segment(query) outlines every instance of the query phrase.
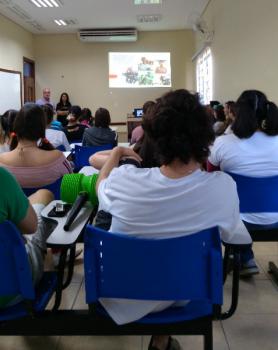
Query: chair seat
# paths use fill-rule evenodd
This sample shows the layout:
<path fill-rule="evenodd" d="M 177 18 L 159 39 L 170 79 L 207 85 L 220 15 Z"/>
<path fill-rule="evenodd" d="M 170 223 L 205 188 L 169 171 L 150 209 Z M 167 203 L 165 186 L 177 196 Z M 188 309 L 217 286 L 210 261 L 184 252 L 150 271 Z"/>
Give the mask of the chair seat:
<path fill-rule="evenodd" d="M 165 324 L 192 320 L 211 315 L 213 314 L 213 308 L 211 303 L 207 302 L 192 301 L 182 307 L 170 307 L 160 312 L 151 313 L 136 322 L 136 323 L 151 324 Z M 107 317 L 109 316 L 105 309 L 98 302 L 97 307 L 97 313 Z"/>
<path fill-rule="evenodd" d="M 34 310 L 37 312 L 43 311 L 48 303 L 50 299 L 55 291 L 57 283 L 57 272 L 45 272 L 40 282 L 36 288 L 36 298 L 34 302 Z M 27 312 L 24 306 L 24 301 L 17 304 L 6 308 L 1 309 L 0 314 L 0 320 L 9 320 L 16 319 L 22 317 L 27 316 Z"/>

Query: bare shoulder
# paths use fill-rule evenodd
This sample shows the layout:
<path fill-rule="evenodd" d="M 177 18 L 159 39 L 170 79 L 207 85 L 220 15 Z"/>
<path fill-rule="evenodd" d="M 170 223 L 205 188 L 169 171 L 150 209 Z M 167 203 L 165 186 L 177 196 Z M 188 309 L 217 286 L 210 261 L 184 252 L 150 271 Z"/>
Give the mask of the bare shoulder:
<path fill-rule="evenodd" d="M 13 165 L 15 156 L 14 151 L 9 151 L 11 152 L 5 152 L 0 154 L 0 163 L 3 163 L 7 165 Z"/>
<path fill-rule="evenodd" d="M 42 153 L 43 151 L 43 156 L 46 162 L 48 163 L 53 162 L 57 160 L 62 157 L 63 157 L 63 153 L 60 151 L 55 149 L 55 150 L 48 151 L 44 150 L 41 150 Z"/>

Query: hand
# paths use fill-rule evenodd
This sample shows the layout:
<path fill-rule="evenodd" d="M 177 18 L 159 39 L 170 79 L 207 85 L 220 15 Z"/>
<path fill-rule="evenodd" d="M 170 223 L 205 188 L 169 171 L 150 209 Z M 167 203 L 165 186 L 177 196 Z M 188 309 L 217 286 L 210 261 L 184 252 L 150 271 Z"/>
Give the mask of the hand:
<path fill-rule="evenodd" d="M 119 159 L 126 158 L 132 158 L 141 163 L 142 161 L 142 159 L 136 152 L 135 153 L 133 149 L 125 147 L 115 147 L 112 152 L 113 153 L 119 157 Z"/>

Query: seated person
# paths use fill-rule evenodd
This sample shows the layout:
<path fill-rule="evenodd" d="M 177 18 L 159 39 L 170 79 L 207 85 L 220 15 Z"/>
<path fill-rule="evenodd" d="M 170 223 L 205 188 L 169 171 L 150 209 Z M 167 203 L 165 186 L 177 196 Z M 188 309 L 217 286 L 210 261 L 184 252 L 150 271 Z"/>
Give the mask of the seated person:
<path fill-rule="evenodd" d="M 63 92 L 60 97 L 60 101 L 59 102 L 56 106 L 57 116 L 57 120 L 63 125 L 61 126 L 66 126 L 67 124 L 67 117 L 69 113 L 71 106 L 70 100 L 69 99 L 69 95 L 65 92 Z"/>
<path fill-rule="evenodd" d="M 211 150 L 211 154 L 209 158 L 208 167 L 208 171 L 219 170 L 234 173 L 241 175 L 253 177 L 266 177 L 278 175 L 278 156 L 277 152 L 278 144 L 278 108 L 274 103 L 269 101 L 264 93 L 256 90 L 247 90 L 241 94 L 236 103 L 237 114 L 232 126 L 232 133 L 217 138 Z M 247 227 L 251 225 L 271 225 L 278 224 L 278 213 L 245 213 L 241 215 Z M 240 272 L 241 276 L 248 276 L 259 273 L 259 270 L 254 259 L 254 254 L 251 248 L 249 247 L 242 251 L 241 258 L 242 267 Z"/>
<path fill-rule="evenodd" d="M 10 135 L 13 130 L 13 123 L 17 114 L 17 111 L 12 109 L 7 111 L 1 116 L 0 117 L 0 153 L 2 153 L 10 151 Z"/>
<path fill-rule="evenodd" d="M 232 130 L 232 126 L 235 120 L 236 116 L 236 103 L 233 101 L 228 101 L 225 103 L 224 110 L 226 121 L 226 129 L 224 133 L 225 134 L 229 134 L 233 132 Z"/>
<path fill-rule="evenodd" d="M 54 199 L 52 193 L 46 190 L 39 190 L 28 198 L 25 195 L 13 176 L 3 168 L 0 167 L 0 187 L 1 191 L 0 202 L 0 223 L 9 220 L 15 224 L 24 236 L 26 251 L 27 252 L 33 279 L 35 285 L 39 282 L 43 274 L 44 262 L 44 258 L 46 251 L 46 241 L 51 231 L 47 229 L 47 225 L 43 221 L 40 214 L 43 208 Z M 20 296 L 8 296 L 6 297 L 0 297 L 0 308 L 10 305 L 13 305 L 21 301 Z"/>
<path fill-rule="evenodd" d="M 12 134 L 11 145 L 10 144 L 11 151 L 6 153 L 0 154 L 0 166 L 4 167 L 12 173 L 23 188 L 41 187 L 52 183 L 65 174 L 73 172 L 71 166 L 61 151 L 56 150 L 45 137 L 46 119 L 42 107 L 34 104 L 28 104 L 23 107 L 17 115 L 13 125 L 14 131 Z"/>
<path fill-rule="evenodd" d="M 51 128 L 51 124 L 53 120 L 53 109 L 47 105 L 45 105 L 42 107 L 45 113 L 46 117 L 46 122 L 47 124 L 45 133 L 46 137 L 53 146 L 53 147 L 58 148 L 59 146 L 63 146 L 65 151 L 71 151 L 71 149 L 68 141 L 64 132 L 59 130 L 56 130 Z"/>
<path fill-rule="evenodd" d="M 149 137 L 153 143 L 161 165 L 153 168 L 138 168 L 131 164 L 126 165 L 116 168 L 121 157 L 132 157 L 141 162 L 141 157 L 130 148 L 117 147 L 112 150 L 109 157 L 100 172 L 96 186 L 100 208 L 111 213 L 112 217 L 111 231 L 153 239 L 157 238 L 178 237 L 191 234 L 215 226 L 219 227 L 222 240 L 229 243 L 251 244 L 251 238 L 240 218 L 239 211 L 239 201 L 235 183 L 229 175 L 220 172 L 210 173 L 201 170 L 201 165 L 206 159 L 209 153 L 209 147 L 215 137 L 204 107 L 200 103 L 197 96 L 185 90 L 170 91 L 157 100 L 156 104 L 150 111 L 150 116 L 144 123 L 144 131 Z M 150 313 L 175 305 L 175 301 L 170 302 L 116 299 L 103 298 L 99 301 L 117 324 L 122 324 L 137 320 Z M 151 347 L 161 350 L 165 350 L 170 339 L 166 337 L 153 337 Z"/>
<path fill-rule="evenodd" d="M 131 140 L 130 143 L 131 145 L 138 142 L 142 137 L 144 133 L 143 129 L 141 125 L 140 125 L 133 129 L 131 136 Z M 149 108 L 151 108 L 154 104 L 154 102 L 152 101 L 148 101 L 144 103 L 143 108 L 143 114 L 142 119 L 144 115 L 146 115 L 147 112 Z"/>
<path fill-rule="evenodd" d="M 108 110 L 104 108 L 99 108 L 95 114 L 95 125 L 92 127 L 85 130 L 82 143 L 83 146 L 99 146 L 109 144 L 113 146 L 117 145 L 117 141 L 118 137 L 117 133 L 109 128 L 111 121 L 110 114 Z"/>
<path fill-rule="evenodd" d="M 80 106 L 72 106 L 70 110 L 70 113 L 67 118 L 68 122 L 68 123 L 65 129 L 65 133 L 69 142 L 69 143 L 76 142 L 82 142 L 83 134 L 87 126 L 83 125 L 79 123 L 79 119 L 81 115 L 81 110 Z"/>
<path fill-rule="evenodd" d="M 224 107 L 220 104 L 216 106 L 214 106 L 213 110 L 215 121 L 215 122 L 213 125 L 213 129 L 215 133 L 216 136 L 222 135 L 227 127 L 225 114 L 224 111 Z"/>
<path fill-rule="evenodd" d="M 83 108 L 81 112 L 81 115 L 79 119 L 79 122 L 84 125 L 88 127 L 91 127 L 93 124 L 93 118 L 91 110 L 88 108 Z"/>

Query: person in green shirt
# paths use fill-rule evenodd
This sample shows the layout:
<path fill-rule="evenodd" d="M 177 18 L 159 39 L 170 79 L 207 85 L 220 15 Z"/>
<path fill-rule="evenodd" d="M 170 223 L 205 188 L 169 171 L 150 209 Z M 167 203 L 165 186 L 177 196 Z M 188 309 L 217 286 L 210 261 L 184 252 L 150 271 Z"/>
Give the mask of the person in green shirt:
<path fill-rule="evenodd" d="M 45 206 L 54 199 L 53 194 L 49 191 L 43 189 L 39 190 L 28 198 L 25 195 L 14 177 L 8 171 L 1 167 L 0 168 L 0 223 L 6 220 L 13 222 L 18 228 L 24 236 L 26 249 L 31 267 L 34 284 L 38 283 L 42 276 L 44 263 L 44 257 L 46 250 L 46 241 L 51 231 L 43 221 L 41 217 L 40 213 Z M 6 297 L 0 297 L 0 308 L 5 306 L 14 304 L 21 299 L 17 296 L 8 296 Z"/>

